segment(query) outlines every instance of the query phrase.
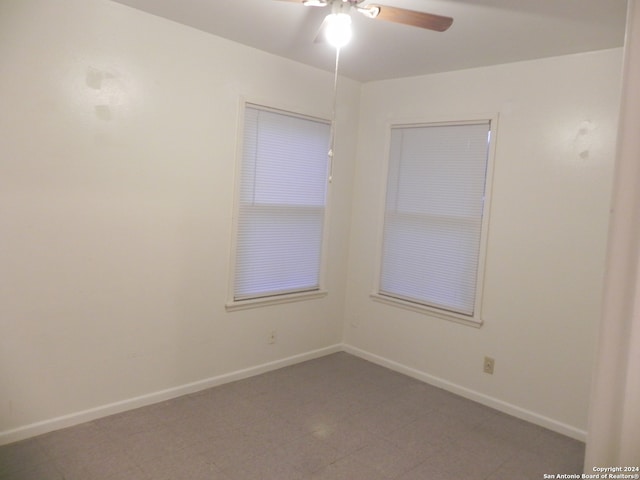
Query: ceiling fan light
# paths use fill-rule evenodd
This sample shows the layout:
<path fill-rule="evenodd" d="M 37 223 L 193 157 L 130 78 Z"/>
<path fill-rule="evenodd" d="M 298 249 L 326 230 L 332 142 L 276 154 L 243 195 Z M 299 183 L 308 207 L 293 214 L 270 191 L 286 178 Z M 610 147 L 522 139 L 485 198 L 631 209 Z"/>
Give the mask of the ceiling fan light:
<path fill-rule="evenodd" d="M 326 21 L 326 26 L 325 35 L 328 42 L 336 48 L 341 48 L 349 42 L 352 36 L 351 21 L 351 17 L 345 13 L 332 13 L 327 16 Z"/>

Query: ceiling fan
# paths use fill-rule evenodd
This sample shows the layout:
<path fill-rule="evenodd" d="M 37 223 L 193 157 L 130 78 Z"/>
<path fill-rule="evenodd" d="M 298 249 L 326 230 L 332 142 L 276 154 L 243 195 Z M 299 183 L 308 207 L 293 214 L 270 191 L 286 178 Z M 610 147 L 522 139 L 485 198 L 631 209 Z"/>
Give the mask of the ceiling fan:
<path fill-rule="evenodd" d="M 389 21 L 435 31 L 442 32 L 448 29 L 453 24 L 453 18 L 395 7 L 371 4 L 361 5 L 365 0 L 279 0 L 298 3 L 312 7 L 331 7 L 331 12 L 325 19 L 320 29 L 319 37 L 324 33 L 329 42 L 339 47 L 347 43 L 351 35 L 350 26 L 351 22 L 350 13 L 353 9 L 369 18 Z"/>
<path fill-rule="evenodd" d="M 331 12 L 325 17 L 315 41 L 322 41 L 323 37 L 336 48 L 336 58 L 334 75 L 333 102 L 333 112 L 331 124 L 330 145 L 328 154 L 330 161 L 329 183 L 332 177 L 335 136 L 336 112 L 338 77 L 338 67 L 341 47 L 347 44 L 351 37 L 351 18 L 350 13 L 354 10 L 371 19 L 378 19 L 440 32 L 446 31 L 453 24 L 453 18 L 439 15 L 410 10 L 396 7 L 373 4 L 361 5 L 367 0 L 278 0 L 290 2 L 299 3 L 305 6 L 314 7 L 330 7 Z"/>

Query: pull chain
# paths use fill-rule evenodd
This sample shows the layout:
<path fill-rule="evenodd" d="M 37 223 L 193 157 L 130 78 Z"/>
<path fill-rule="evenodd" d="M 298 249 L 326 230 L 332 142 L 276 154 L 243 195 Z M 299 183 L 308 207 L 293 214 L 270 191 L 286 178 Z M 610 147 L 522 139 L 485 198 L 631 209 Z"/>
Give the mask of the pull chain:
<path fill-rule="evenodd" d="M 329 183 L 333 182 L 332 181 L 333 175 L 333 165 L 335 145 L 335 135 L 337 96 L 338 71 L 339 63 L 340 51 L 340 47 L 336 47 L 336 54 L 334 78 L 333 97 L 332 117 L 330 131 L 330 147 L 328 152 L 329 162 Z"/>

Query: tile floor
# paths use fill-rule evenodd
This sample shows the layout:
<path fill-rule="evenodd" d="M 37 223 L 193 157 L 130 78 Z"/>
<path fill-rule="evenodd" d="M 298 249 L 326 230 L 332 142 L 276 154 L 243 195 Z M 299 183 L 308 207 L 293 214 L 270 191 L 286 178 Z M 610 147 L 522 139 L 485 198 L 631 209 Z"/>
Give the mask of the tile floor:
<path fill-rule="evenodd" d="M 387 480 L 481 480 L 543 479 L 544 473 L 580 473 L 584 454 L 584 444 L 509 416 L 344 353 L 338 353 L 237 382 L 0 447 L 0 479 L 7 480 Z"/>

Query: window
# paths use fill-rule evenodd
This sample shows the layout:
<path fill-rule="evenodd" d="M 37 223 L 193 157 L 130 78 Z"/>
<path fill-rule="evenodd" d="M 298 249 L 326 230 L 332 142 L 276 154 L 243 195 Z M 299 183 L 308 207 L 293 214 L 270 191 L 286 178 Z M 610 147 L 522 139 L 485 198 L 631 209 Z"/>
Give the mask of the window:
<path fill-rule="evenodd" d="M 383 241 L 378 293 L 380 297 L 477 322 L 477 299 L 481 252 L 483 241 L 483 219 L 491 127 L 491 121 L 457 123 L 392 126 L 391 135 L 383 233 Z"/>
<path fill-rule="evenodd" d="M 246 104 L 244 114 L 243 146 L 241 158 L 235 248 L 235 267 L 233 283 L 233 302 L 271 297 L 320 290 L 328 167 L 330 124 L 322 120 Z"/>

